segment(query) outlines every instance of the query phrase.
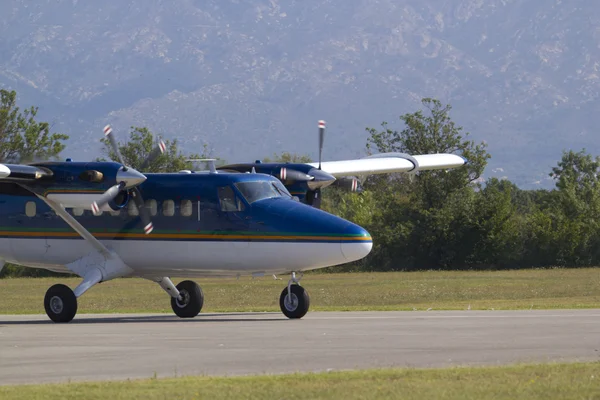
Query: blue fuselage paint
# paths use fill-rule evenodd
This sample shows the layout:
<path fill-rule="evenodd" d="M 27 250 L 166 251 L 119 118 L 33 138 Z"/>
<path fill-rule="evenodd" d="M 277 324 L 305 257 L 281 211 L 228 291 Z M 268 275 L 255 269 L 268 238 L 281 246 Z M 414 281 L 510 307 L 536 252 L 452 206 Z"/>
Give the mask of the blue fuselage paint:
<path fill-rule="evenodd" d="M 267 181 L 276 182 L 276 178 L 260 174 L 238 174 L 232 173 L 204 174 L 146 174 L 147 179 L 139 188 L 145 200 L 156 200 L 157 214 L 152 216 L 157 235 L 147 235 L 150 240 L 162 232 L 181 233 L 219 232 L 224 234 L 233 233 L 247 234 L 249 241 L 255 236 L 278 234 L 285 236 L 306 236 L 325 241 L 329 237 L 365 240 L 368 234 L 364 229 L 348 221 L 320 210 L 315 209 L 288 198 L 269 198 L 249 204 L 236 187 L 237 182 Z M 41 236 L 45 230 L 71 230 L 43 201 L 22 191 L 14 194 L 14 184 L 1 184 L 0 189 L 0 230 L 13 229 L 40 230 Z M 97 169 L 106 163 L 86 163 L 82 165 L 73 162 L 68 168 L 53 168 L 55 178 L 51 185 L 40 183 L 36 185 L 23 184 L 42 196 L 54 193 L 102 193 L 117 182 L 108 178 L 102 183 L 82 182 L 77 176 L 86 169 Z M 123 203 L 120 214 L 115 216 L 105 211 L 102 216 L 95 216 L 88 209 L 75 218 L 91 232 L 144 233 L 139 217 L 130 215 L 127 211 L 127 203 Z M 243 209 L 238 211 L 225 211 L 221 210 L 218 188 L 228 186 L 232 188 Z M 32 201 L 36 203 L 36 216 L 28 217 L 25 213 L 25 204 Z M 191 201 L 191 212 L 183 217 L 180 208 L 183 200 Z M 173 216 L 167 216 L 163 211 L 166 201 L 174 201 Z M 106 177 L 117 172 L 118 163 L 102 169 Z"/>
<path fill-rule="evenodd" d="M 280 184 L 275 177 L 262 174 L 220 173 L 214 174 L 204 173 L 146 174 L 147 180 L 138 187 L 145 201 L 156 201 L 155 214 L 151 216 L 155 229 L 151 234 L 145 236 L 140 218 L 131 212 L 127 196 L 123 196 L 117 204 L 113 204 L 114 213 L 104 212 L 99 217 L 86 210 L 80 215 L 67 208 L 79 223 L 103 242 L 112 242 L 123 251 L 127 252 L 143 243 L 156 242 L 156 246 L 147 257 L 157 257 L 170 252 L 168 243 L 181 242 L 176 253 L 170 254 L 175 263 L 184 244 L 182 260 L 199 259 L 218 247 L 195 247 L 194 243 L 231 243 L 235 251 L 244 250 L 234 255 L 241 264 L 245 256 L 258 266 L 263 255 L 284 248 L 278 245 L 285 243 L 285 250 L 295 252 L 290 246 L 298 245 L 310 253 L 302 263 L 311 264 L 311 268 L 320 267 L 364 257 L 371 247 L 371 238 L 367 231 L 355 224 L 287 197 L 267 198 L 249 203 L 238 189 L 235 183 L 260 181 Z M 46 163 L 37 164 L 53 171 L 53 178 L 35 183 L 0 183 L 0 240 L 10 240 L 10 247 L 0 245 L 0 258 L 7 260 L 25 259 L 29 265 L 44 264 L 43 254 L 29 257 L 21 247 L 36 240 L 57 246 L 66 241 L 74 244 L 82 240 L 46 203 L 30 192 L 43 196 L 54 194 L 102 193 L 116 183 L 115 177 L 120 165 L 115 163 Z M 223 210 L 218 188 L 231 188 L 240 209 Z M 89 182 L 82 172 L 96 169 L 103 174 L 102 182 Z M 341 258 L 323 254 L 335 245 L 336 252 L 345 256 Z M 54 254 L 52 264 L 61 264 L 63 259 Z M 6 253 L 18 246 L 19 257 Z M 143 254 L 130 263 L 142 263 Z M 219 263 L 219 256 L 212 255 L 211 262 Z M 233 261 L 228 259 L 222 267 L 227 269 Z M 362 246 L 358 253 L 350 247 L 354 245 Z M 278 255 L 283 266 L 286 253 Z M 117 244 L 131 242 L 131 248 Z M 252 248 L 251 243 L 263 243 Z"/>

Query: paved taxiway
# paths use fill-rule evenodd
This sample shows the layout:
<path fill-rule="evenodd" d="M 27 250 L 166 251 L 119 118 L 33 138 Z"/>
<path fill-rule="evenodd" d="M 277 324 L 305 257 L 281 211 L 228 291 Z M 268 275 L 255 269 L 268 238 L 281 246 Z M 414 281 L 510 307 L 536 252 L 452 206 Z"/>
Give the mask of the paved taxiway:
<path fill-rule="evenodd" d="M 553 310 L 547 311 L 382 312 L 311 312 L 302 320 L 288 320 L 278 313 L 205 314 L 190 320 L 182 320 L 170 315 L 80 315 L 70 324 L 53 324 L 44 316 L 0 316 L 0 384 L 62 381 L 120 379 L 158 376 L 163 377 L 197 374 L 224 375 L 272 373 L 398 366 L 423 367 L 462 364 L 491 364 L 559 360 L 596 361 L 600 359 L 600 310 Z"/>

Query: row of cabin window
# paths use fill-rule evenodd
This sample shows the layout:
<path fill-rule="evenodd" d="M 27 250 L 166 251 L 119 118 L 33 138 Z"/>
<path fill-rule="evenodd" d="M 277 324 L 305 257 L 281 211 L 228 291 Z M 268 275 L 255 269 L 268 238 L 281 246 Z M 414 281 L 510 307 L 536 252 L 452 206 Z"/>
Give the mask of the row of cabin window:
<path fill-rule="evenodd" d="M 193 204 L 191 200 L 180 200 L 180 215 L 186 217 L 192 216 L 193 210 Z M 162 215 L 167 216 L 174 216 L 175 212 L 175 202 L 172 200 L 166 200 L 162 202 Z M 149 210 L 151 216 L 156 216 L 158 212 L 158 205 L 156 200 L 150 199 L 145 201 L 145 205 Z M 28 217 L 34 217 L 36 214 L 36 202 L 27 202 L 25 206 L 25 212 Z M 134 202 L 130 201 L 127 207 L 127 213 L 131 216 L 138 216 L 139 212 Z M 81 208 L 73 208 L 72 212 L 74 216 L 79 216 L 83 215 L 84 210 Z M 109 213 L 114 216 L 119 216 L 122 210 L 109 211 Z"/>

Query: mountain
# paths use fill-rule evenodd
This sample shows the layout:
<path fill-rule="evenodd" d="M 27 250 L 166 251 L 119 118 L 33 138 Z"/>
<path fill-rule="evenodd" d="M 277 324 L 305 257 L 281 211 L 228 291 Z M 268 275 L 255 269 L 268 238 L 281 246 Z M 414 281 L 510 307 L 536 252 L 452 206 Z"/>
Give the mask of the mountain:
<path fill-rule="evenodd" d="M 72 135 L 65 155 L 78 159 L 98 156 L 102 127 L 109 121 L 123 140 L 129 125 L 146 126 L 170 139 L 177 138 L 186 151 L 200 152 L 204 143 L 217 155 L 232 162 L 251 161 L 285 150 L 317 156 L 317 120 L 326 119 L 328 127 L 324 157 L 331 160 L 365 155 L 366 129 L 387 120 L 393 128 L 402 129 L 397 116 L 419 109 L 421 97 L 434 97 L 453 106 L 452 116 L 476 141 L 486 141 L 492 158 L 484 176 L 505 176 L 524 187 L 552 187 L 548 174 L 566 148 L 581 149 L 600 155 L 600 141 L 595 137 L 600 115 L 596 110 L 600 87 L 600 3 L 589 0 L 532 2 L 527 0 L 323 0 L 319 1 L 233 0 L 105 0 L 101 2 L 2 0 L 0 8 L 0 87 L 17 90 L 21 106 L 38 105 L 41 118 L 54 122 L 56 130 Z"/>

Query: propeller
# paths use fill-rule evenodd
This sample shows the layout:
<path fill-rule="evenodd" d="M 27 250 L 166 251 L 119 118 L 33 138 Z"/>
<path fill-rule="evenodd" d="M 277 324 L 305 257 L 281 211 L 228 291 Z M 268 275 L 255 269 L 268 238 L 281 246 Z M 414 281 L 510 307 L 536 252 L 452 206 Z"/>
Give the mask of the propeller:
<path fill-rule="evenodd" d="M 123 171 L 127 171 L 127 166 L 126 166 L 121 154 L 117 143 L 115 137 L 112 132 L 112 128 L 109 124 L 104 127 L 104 131 L 105 137 L 108 137 L 110 143 L 112 148 L 123 167 Z"/>
<path fill-rule="evenodd" d="M 146 208 L 140 191 L 138 186 L 146 180 L 145 176 L 139 172 L 126 166 L 113 133 L 110 124 L 104 128 L 104 135 L 108 138 L 111 146 L 122 166 L 116 175 L 117 184 L 111 187 L 106 191 L 95 201 L 91 205 L 92 212 L 97 215 L 104 206 L 115 199 L 123 190 L 127 190 L 127 192 L 135 204 L 139 212 L 140 218 L 144 226 L 144 233 L 148 234 L 152 232 L 153 226 L 148 209 Z M 164 141 L 160 140 L 158 145 L 141 164 L 142 168 L 145 168 L 161 154 L 165 152 L 166 148 Z"/>
<path fill-rule="evenodd" d="M 322 152 L 324 143 L 325 127 L 325 121 L 323 120 L 319 120 L 318 124 L 319 132 L 319 164 L 318 169 L 321 170 L 322 156 Z"/>
<path fill-rule="evenodd" d="M 151 233 L 153 230 L 153 224 L 150 217 L 150 214 L 147 207 L 146 207 L 140 191 L 137 186 L 131 190 L 130 194 L 136 206 L 139 211 L 140 218 L 143 224 L 144 228 L 144 233 L 147 234 Z"/>
<path fill-rule="evenodd" d="M 165 153 L 166 149 L 166 145 L 165 142 L 161 139 L 159 139 L 159 142 L 157 147 L 153 149 L 153 150 L 145 160 L 144 160 L 139 169 L 143 171 L 146 168 L 159 156 Z"/>
<path fill-rule="evenodd" d="M 91 206 L 92 212 L 97 216 L 100 212 L 100 208 L 114 199 L 118 195 L 120 191 L 124 189 L 126 185 L 125 182 L 122 181 L 117 184 L 111 187 L 100 196 L 100 198 L 93 202 Z"/>
<path fill-rule="evenodd" d="M 358 179 L 353 177 L 352 178 L 346 177 L 345 177 L 338 179 L 334 184 L 334 186 L 336 186 L 348 191 L 353 192 L 361 192 L 362 188 Z"/>
<path fill-rule="evenodd" d="M 325 128 L 326 124 L 324 120 L 318 120 L 319 146 L 319 161 L 318 168 L 308 172 L 314 178 L 307 183 L 309 189 L 306 196 L 306 203 L 316 208 L 320 208 L 321 200 L 321 189 L 334 183 L 337 180 L 332 175 L 322 170 L 322 152 L 324 145 Z"/>

